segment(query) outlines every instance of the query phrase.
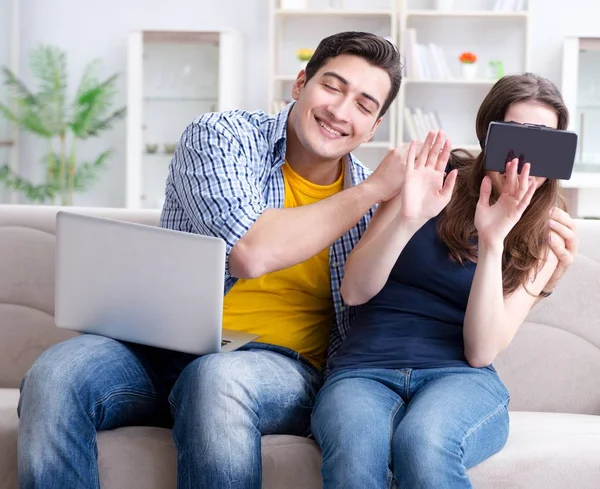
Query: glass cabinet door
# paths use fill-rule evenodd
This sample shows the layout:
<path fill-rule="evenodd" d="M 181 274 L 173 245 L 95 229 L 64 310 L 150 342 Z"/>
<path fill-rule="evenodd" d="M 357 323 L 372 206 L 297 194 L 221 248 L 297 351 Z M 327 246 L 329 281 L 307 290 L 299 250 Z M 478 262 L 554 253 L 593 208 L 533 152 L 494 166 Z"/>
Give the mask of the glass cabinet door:
<path fill-rule="evenodd" d="M 575 112 L 571 114 L 575 129 L 579 135 L 579 141 L 576 162 L 579 171 L 600 172 L 600 132 L 600 76 L 600 39 L 582 38 L 579 43 L 578 62 L 577 103 Z"/>

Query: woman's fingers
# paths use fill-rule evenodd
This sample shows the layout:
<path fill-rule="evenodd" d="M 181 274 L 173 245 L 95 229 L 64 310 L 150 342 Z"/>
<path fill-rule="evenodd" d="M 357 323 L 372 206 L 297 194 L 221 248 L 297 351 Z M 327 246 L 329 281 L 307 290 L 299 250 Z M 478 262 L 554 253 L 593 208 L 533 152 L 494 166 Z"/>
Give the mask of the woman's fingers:
<path fill-rule="evenodd" d="M 512 159 L 506 166 L 506 176 L 504 188 L 504 192 L 515 197 L 518 186 L 517 174 L 518 166 L 518 159 Z"/>
<path fill-rule="evenodd" d="M 434 143 L 434 139 L 436 134 L 434 131 L 429 131 L 426 137 L 424 142 L 423 147 L 415 163 L 415 168 L 425 167 L 432 149 L 432 144 Z"/>
<path fill-rule="evenodd" d="M 482 181 L 480 188 L 480 194 L 478 204 L 484 206 L 488 207 L 490 202 L 491 190 L 492 189 L 491 180 L 489 176 L 485 176 Z"/>
<path fill-rule="evenodd" d="M 530 163 L 525 163 L 518 178 L 518 189 L 516 197 L 518 201 L 521 201 L 529 188 Z"/>
<path fill-rule="evenodd" d="M 452 144 L 450 140 L 446 140 L 438 157 L 436 164 L 435 169 L 440 172 L 445 171 L 446 166 L 447 166 L 452 148 Z"/>
<path fill-rule="evenodd" d="M 457 169 L 453 169 L 447 176 L 444 182 L 441 192 L 444 197 L 449 201 L 452 195 L 455 185 L 457 179 L 458 171 Z"/>
<path fill-rule="evenodd" d="M 445 141 L 445 136 L 443 131 L 439 130 L 436 135 L 433 143 L 430 149 L 428 157 L 425 166 L 435 168 L 437 164 L 438 159 L 442 151 L 443 146 Z"/>
<path fill-rule="evenodd" d="M 416 143 L 414 140 L 410 142 L 407 153 L 406 173 L 409 173 L 413 171 L 415 166 L 415 158 L 417 142 Z"/>
<path fill-rule="evenodd" d="M 523 213 L 527 207 L 530 203 L 536 189 L 536 184 L 534 180 L 530 181 L 526 192 L 522 199 L 518 201 L 517 210 L 518 212 Z"/>

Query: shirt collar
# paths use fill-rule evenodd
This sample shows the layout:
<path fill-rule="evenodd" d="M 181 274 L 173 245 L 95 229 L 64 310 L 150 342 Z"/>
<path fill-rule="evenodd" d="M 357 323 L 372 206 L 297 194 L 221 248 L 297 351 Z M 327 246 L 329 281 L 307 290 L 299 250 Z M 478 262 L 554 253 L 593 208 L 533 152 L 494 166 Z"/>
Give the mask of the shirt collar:
<path fill-rule="evenodd" d="M 275 125 L 269 141 L 271 151 L 275 157 L 273 160 L 273 166 L 279 166 L 285 161 L 285 155 L 287 139 L 287 123 L 289 114 L 295 102 L 291 102 L 275 116 Z"/>

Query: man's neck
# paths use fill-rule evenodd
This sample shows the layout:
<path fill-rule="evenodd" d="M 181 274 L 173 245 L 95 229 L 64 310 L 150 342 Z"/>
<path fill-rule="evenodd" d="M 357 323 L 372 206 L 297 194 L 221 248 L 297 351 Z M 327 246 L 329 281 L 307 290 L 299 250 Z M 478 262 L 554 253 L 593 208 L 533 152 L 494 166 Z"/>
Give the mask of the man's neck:
<path fill-rule="evenodd" d="M 342 159 L 340 159 L 333 161 L 314 160 L 309 162 L 305 160 L 286 157 L 286 161 L 294 171 L 296 173 L 306 180 L 317 185 L 327 186 L 332 184 L 339 179 L 343 167 L 342 164 Z"/>

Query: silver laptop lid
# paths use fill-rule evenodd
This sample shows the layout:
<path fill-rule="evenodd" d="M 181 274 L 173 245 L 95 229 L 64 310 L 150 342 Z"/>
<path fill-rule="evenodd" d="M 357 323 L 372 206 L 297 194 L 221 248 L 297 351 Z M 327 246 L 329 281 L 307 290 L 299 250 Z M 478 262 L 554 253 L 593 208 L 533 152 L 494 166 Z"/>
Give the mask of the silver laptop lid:
<path fill-rule="evenodd" d="M 221 342 L 225 257 L 225 243 L 222 239 L 164 229 L 157 227 L 77 214 L 62 211 L 57 214 L 56 272 L 55 283 L 55 322 L 59 327 L 108 336 L 117 339 L 185 352 L 199 354 L 219 351 Z"/>

